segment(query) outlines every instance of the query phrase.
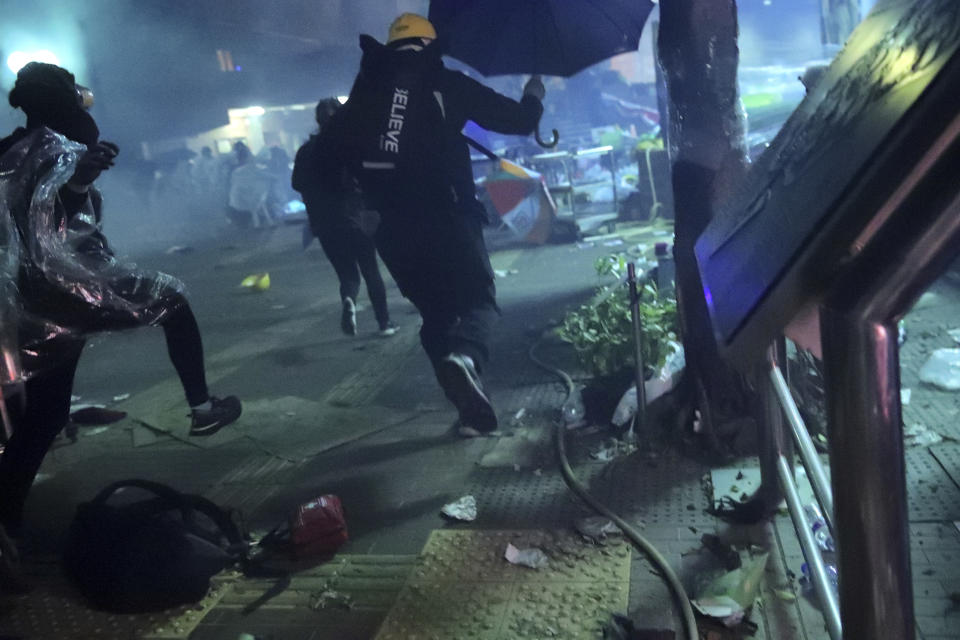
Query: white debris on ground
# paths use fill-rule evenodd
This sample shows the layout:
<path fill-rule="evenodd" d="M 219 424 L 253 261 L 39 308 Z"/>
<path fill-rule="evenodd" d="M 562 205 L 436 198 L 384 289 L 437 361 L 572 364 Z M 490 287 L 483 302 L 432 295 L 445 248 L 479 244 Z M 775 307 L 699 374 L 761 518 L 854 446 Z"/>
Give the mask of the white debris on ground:
<path fill-rule="evenodd" d="M 960 390 L 960 349 L 938 349 L 933 352 L 921 368 L 919 374 L 920 382 L 948 391 L 955 391 Z"/>
<path fill-rule="evenodd" d="M 504 557 L 510 564 L 525 566 L 534 569 L 540 569 L 546 566 L 549 562 L 547 555 L 542 550 L 535 548 L 523 549 L 519 549 L 508 542 L 505 552 Z"/>
<path fill-rule="evenodd" d="M 469 522 L 476 520 L 478 513 L 477 505 L 475 497 L 471 495 L 467 495 L 454 502 L 444 505 L 441 510 L 442 515 L 455 520 Z"/>

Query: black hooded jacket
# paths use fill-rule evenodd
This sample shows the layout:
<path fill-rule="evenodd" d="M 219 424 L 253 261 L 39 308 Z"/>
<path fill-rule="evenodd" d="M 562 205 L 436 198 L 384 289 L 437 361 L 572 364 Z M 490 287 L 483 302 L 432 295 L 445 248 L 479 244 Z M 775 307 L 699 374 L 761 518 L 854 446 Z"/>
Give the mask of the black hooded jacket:
<path fill-rule="evenodd" d="M 533 96 L 525 95 L 519 102 L 500 94 L 462 73 L 445 68 L 442 61 L 442 41 L 433 41 L 419 50 L 399 50 L 380 43 L 370 36 L 362 35 L 359 43 L 363 52 L 360 71 L 351 94 L 363 90 L 366 83 L 387 83 L 399 69 L 412 69 L 429 76 L 443 115 L 442 126 L 430 140 L 438 155 L 447 179 L 455 192 L 458 208 L 474 210 L 480 206 L 477 200 L 468 146 L 461 132 L 469 119 L 483 128 L 504 134 L 527 135 L 534 132 L 543 110 L 542 103 Z"/>

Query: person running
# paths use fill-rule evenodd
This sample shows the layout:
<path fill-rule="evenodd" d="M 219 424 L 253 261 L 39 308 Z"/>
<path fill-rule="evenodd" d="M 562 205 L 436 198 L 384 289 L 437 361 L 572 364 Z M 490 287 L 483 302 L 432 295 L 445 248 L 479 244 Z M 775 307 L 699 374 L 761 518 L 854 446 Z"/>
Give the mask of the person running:
<path fill-rule="evenodd" d="M 387 303 L 386 289 L 377 262 L 376 248 L 369 229 L 364 229 L 362 198 L 356 181 L 344 168 L 325 163 L 324 146 L 333 135 L 341 120 L 337 115 L 341 105 L 335 97 L 319 101 L 316 107 L 315 115 L 319 130 L 297 152 L 291 181 L 294 189 L 301 193 L 306 207 L 311 230 L 318 239 L 339 280 L 342 305 L 341 328 L 344 333 L 352 336 L 357 334 L 356 304 L 362 275 L 378 323 L 380 336 L 393 336 L 398 327 L 391 321 Z"/>
<path fill-rule="evenodd" d="M 465 437 L 494 433 L 499 423 L 480 376 L 487 360 L 490 329 L 498 314 L 493 273 L 481 229 L 487 219 L 482 204 L 477 200 L 468 147 L 461 132 L 469 119 L 482 127 L 505 134 L 526 135 L 533 133 L 543 110 L 544 86 L 536 76 L 526 83 L 520 102 L 502 95 L 461 73 L 444 67 L 435 29 L 425 17 L 409 13 L 399 16 L 390 26 L 386 45 L 365 34 L 359 37 L 363 54 L 360 68 L 344 110 L 346 114 L 339 143 L 330 145 L 360 179 L 361 188 L 371 207 L 381 215 L 375 238 L 378 251 L 404 296 L 411 300 L 422 316 L 421 342 L 434 367 L 439 384 L 458 411 L 457 431 Z"/>
<path fill-rule="evenodd" d="M 20 69 L 8 102 L 26 113 L 27 123 L 0 142 L 0 218 L 6 227 L 4 251 L 9 264 L 16 259 L 6 278 L 16 280 L 15 314 L 16 326 L 2 326 L 3 332 L 16 331 L 18 349 L 5 364 L 15 372 L 5 377 L 5 392 L 22 381 L 22 392 L 6 399 L 13 429 L 0 458 L 0 522 L 8 532 L 19 530 L 25 500 L 46 452 L 69 419 L 73 380 L 87 333 L 160 325 L 164 332 L 170 359 L 181 381 L 190 410 L 190 436 L 210 436 L 239 418 L 242 408 L 236 396 L 216 397 L 208 393 L 200 331 L 180 281 L 163 273 L 140 270 L 116 259 L 100 229 L 102 198 L 93 182 L 114 164 L 118 146 L 100 139 L 98 126 L 88 111 L 93 94 L 76 83 L 72 73 L 56 65 L 33 62 Z M 1 289 L 9 292 L 9 281 Z"/>

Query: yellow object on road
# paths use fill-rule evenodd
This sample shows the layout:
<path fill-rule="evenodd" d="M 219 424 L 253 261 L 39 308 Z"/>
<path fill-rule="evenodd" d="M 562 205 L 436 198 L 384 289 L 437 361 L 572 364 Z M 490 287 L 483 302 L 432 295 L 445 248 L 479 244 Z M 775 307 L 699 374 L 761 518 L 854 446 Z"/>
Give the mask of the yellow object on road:
<path fill-rule="evenodd" d="M 257 291 L 264 291 L 270 288 L 270 278 L 269 273 L 264 273 L 260 274 L 252 274 L 243 279 L 240 286 L 246 288 Z"/>

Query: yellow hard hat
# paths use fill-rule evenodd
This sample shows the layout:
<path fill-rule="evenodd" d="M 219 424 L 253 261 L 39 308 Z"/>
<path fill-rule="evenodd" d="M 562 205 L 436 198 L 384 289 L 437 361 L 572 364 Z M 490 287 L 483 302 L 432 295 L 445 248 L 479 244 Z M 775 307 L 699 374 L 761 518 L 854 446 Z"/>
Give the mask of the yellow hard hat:
<path fill-rule="evenodd" d="M 419 15 L 411 13 L 404 13 L 394 20 L 389 29 L 387 41 L 388 44 L 397 40 L 409 38 L 423 38 L 436 39 L 437 35 L 434 27 L 430 21 Z"/>

